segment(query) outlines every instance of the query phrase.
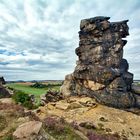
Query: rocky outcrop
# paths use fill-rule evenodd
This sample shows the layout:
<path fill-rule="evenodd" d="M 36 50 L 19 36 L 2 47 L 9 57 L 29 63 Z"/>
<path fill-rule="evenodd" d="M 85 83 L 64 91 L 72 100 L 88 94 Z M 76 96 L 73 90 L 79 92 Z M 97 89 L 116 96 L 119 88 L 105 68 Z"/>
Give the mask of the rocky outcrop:
<path fill-rule="evenodd" d="M 60 101 L 54 103 L 50 103 L 42 107 L 39 107 L 37 111 L 36 109 L 36 114 L 39 118 L 43 120 L 47 117 L 52 116 L 58 117 L 62 119 L 62 118 L 67 122 L 73 126 L 77 131 L 77 129 L 85 135 L 87 135 L 87 132 L 89 132 L 89 130 L 95 134 L 98 134 L 98 131 L 100 135 L 105 133 L 108 134 L 112 134 L 116 135 L 116 134 L 120 136 L 120 138 L 115 139 L 118 140 L 122 139 L 135 140 L 139 140 L 140 138 L 140 130 L 139 132 L 140 127 L 139 123 L 140 119 L 140 116 L 132 113 L 130 113 L 134 111 L 130 110 L 127 111 L 118 109 L 117 109 L 99 104 L 95 101 L 95 99 L 88 97 L 84 97 L 72 96 L 64 100 L 60 100 Z M 110 138 L 110 140 L 115 140 L 112 138 Z M 131 112 L 127 112 L 130 111 L 131 111 Z M 104 139 L 106 138 L 101 138 Z"/>
<path fill-rule="evenodd" d="M 64 97 L 75 95 L 84 95 L 95 98 L 99 103 L 118 108 L 126 108 L 136 106 L 138 101 L 136 96 L 132 92 L 131 87 L 133 80 L 133 74 L 128 71 L 129 65 L 126 59 L 123 58 L 123 48 L 127 42 L 124 38 L 129 35 L 129 29 L 127 24 L 128 20 L 117 22 L 110 22 L 108 17 L 95 17 L 93 18 L 81 20 L 79 35 L 79 47 L 75 51 L 78 57 L 77 64 L 73 73 L 66 76 L 63 84 L 61 88 L 61 92 Z"/>
<path fill-rule="evenodd" d="M 0 84 L 6 84 L 4 77 L 0 77 Z"/>
<path fill-rule="evenodd" d="M 2 85 L 0 85 L 0 98 L 7 98 L 11 97 L 11 95 L 9 91 Z"/>
<path fill-rule="evenodd" d="M 9 89 L 7 89 L 2 85 L 6 84 L 6 83 L 3 77 L 0 77 L 0 98 L 7 98 L 11 97 L 11 95 L 9 91 L 7 90 Z"/>
<path fill-rule="evenodd" d="M 60 100 L 64 97 L 61 96 L 63 95 L 56 91 L 49 91 L 45 94 L 41 95 L 40 99 L 41 97 L 41 105 L 44 105 L 50 102 L 55 102 Z"/>

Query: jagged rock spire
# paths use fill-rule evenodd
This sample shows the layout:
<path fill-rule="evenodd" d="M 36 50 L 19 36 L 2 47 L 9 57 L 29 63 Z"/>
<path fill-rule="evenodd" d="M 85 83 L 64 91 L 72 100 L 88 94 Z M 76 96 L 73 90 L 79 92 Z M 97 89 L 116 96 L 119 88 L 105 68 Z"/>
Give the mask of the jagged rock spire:
<path fill-rule="evenodd" d="M 129 28 L 127 24 L 128 20 L 121 21 L 117 22 L 109 22 L 110 17 L 105 17 L 101 16 L 97 17 L 86 19 L 81 20 L 80 26 L 79 37 L 80 41 L 79 42 L 79 47 L 75 51 L 78 57 L 77 64 L 73 73 L 66 76 L 63 86 L 61 87 L 61 91 L 64 96 L 79 95 L 84 95 L 89 96 L 95 98 L 99 102 L 106 105 L 115 107 L 120 108 L 124 108 L 131 107 L 136 105 L 136 98 L 131 91 L 131 87 L 133 80 L 133 74 L 128 71 L 129 65 L 126 59 L 123 58 L 123 48 L 127 42 L 124 38 L 129 35 Z"/>

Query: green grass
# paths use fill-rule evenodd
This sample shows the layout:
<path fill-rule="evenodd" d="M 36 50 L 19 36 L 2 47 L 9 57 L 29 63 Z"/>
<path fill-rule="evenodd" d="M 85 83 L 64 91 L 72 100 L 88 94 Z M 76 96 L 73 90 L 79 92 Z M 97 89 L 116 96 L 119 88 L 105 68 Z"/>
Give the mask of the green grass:
<path fill-rule="evenodd" d="M 6 86 L 13 89 L 22 91 L 27 94 L 32 94 L 36 96 L 36 97 L 40 97 L 41 94 L 45 94 L 48 90 L 52 90 L 57 91 L 55 90 L 59 91 L 60 87 L 61 86 L 55 86 L 55 85 L 50 87 L 42 88 L 36 88 L 29 86 L 31 85 L 27 85 L 20 83 L 9 83 L 11 84 L 7 84 Z"/>
<path fill-rule="evenodd" d="M 34 94 L 36 96 L 40 96 L 42 94 L 46 93 L 47 90 L 45 89 L 41 89 L 33 88 L 28 85 L 13 83 L 9 84 L 7 84 L 7 87 L 13 88 L 13 89 L 22 91 L 27 94 Z"/>
<path fill-rule="evenodd" d="M 35 104 L 36 106 L 40 106 L 40 95 L 43 94 L 47 93 L 48 90 L 57 91 L 61 90 L 60 89 L 60 85 L 56 84 L 55 86 L 55 84 L 51 84 L 51 83 L 47 85 L 48 86 L 44 88 L 40 88 L 30 87 L 32 86 L 24 83 L 10 83 L 6 85 L 8 87 L 18 93 L 19 91 L 19 93 L 22 92 L 27 94 L 31 94 L 35 96 Z"/>

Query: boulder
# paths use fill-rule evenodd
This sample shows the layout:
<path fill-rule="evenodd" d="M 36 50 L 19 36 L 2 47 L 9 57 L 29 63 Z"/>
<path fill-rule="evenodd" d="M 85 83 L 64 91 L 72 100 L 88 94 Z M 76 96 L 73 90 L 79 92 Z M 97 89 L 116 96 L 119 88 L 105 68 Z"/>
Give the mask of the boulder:
<path fill-rule="evenodd" d="M 66 110 L 67 110 L 70 104 L 62 100 L 62 101 L 57 102 L 55 106 L 57 109 Z"/>
<path fill-rule="evenodd" d="M 45 94 L 42 94 L 40 98 L 41 98 L 41 104 L 44 105 L 50 102 L 55 102 L 60 100 L 61 98 L 62 100 L 62 94 L 61 96 L 60 92 L 53 91 L 49 91 Z"/>
<path fill-rule="evenodd" d="M 66 100 L 63 100 L 56 102 L 55 107 L 56 109 L 65 110 L 70 110 L 86 107 L 92 107 L 96 105 L 96 103 L 90 98 L 86 99 L 86 96 L 84 101 L 84 97 L 82 98 L 73 98 L 71 97 Z M 54 105 L 53 108 L 54 110 Z"/>
<path fill-rule="evenodd" d="M 39 134 L 41 131 L 42 126 L 42 122 L 36 121 L 31 121 L 27 122 L 21 125 L 17 128 L 13 134 L 13 136 L 15 139 L 24 140 L 30 140 L 37 139 L 37 136 L 38 138 L 40 134 Z"/>
<path fill-rule="evenodd" d="M 7 98 L 11 97 L 11 94 L 10 93 L 4 86 L 0 85 L 0 98 Z"/>
<path fill-rule="evenodd" d="M 84 107 L 84 106 L 77 102 L 75 102 L 71 103 L 68 107 L 68 109 L 73 109 L 80 108 Z"/>
<path fill-rule="evenodd" d="M 74 95 L 74 92 L 70 92 L 73 91 L 73 87 L 75 86 L 75 82 L 73 80 L 73 75 L 71 74 L 68 75 L 66 75 L 65 79 L 66 79 L 63 83 L 63 84 L 60 88 L 60 92 L 63 93 L 63 97 L 69 97 L 70 95 Z"/>

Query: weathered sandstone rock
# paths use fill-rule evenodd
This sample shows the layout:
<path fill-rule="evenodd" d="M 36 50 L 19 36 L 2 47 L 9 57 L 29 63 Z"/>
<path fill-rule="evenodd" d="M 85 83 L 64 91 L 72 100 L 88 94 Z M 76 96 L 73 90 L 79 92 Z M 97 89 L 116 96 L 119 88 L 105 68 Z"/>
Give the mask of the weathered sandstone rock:
<path fill-rule="evenodd" d="M 136 106 L 140 108 L 139 98 L 132 91 L 131 86 L 133 82 L 133 73 L 128 72 L 129 66 L 127 60 L 123 58 L 123 48 L 127 42 L 124 38 L 129 35 L 129 28 L 127 24 L 128 20 L 117 22 L 110 22 L 108 17 L 95 17 L 92 18 L 81 20 L 79 35 L 79 39 L 80 39 L 78 48 L 76 48 L 75 53 L 77 54 L 78 58 L 77 64 L 73 73 L 66 76 L 65 80 L 61 88 L 61 92 L 64 97 L 75 95 L 85 95 L 94 98 L 99 102 L 106 105 L 118 108 L 127 108 Z"/>
<path fill-rule="evenodd" d="M 77 125 L 82 127 L 78 128 L 85 135 L 87 131 L 83 128 L 86 128 L 90 130 L 96 131 L 102 134 L 101 132 L 104 132 L 108 134 L 117 134 L 122 137 L 117 139 L 117 140 L 122 139 L 135 140 L 139 140 L 140 138 L 140 127 L 139 123 L 140 119 L 140 116 L 132 113 L 134 111 L 132 110 L 128 110 L 128 111 L 117 109 L 99 104 L 92 98 L 88 97 L 86 97 L 80 96 L 82 97 L 75 96 L 71 96 L 65 100 L 61 100 L 61 107 L 65 108 L 64 107 L 66 103 L 69 105 L 65 109 L 53 107 L 51 111 L 50 108 L 46 108 L 46 106 L 43 106 L 44 109 L 42 109 L 42 114 L 38 113 L 37 112 L 37 116 L 41 119 L 45 119 L 47 115 L 48 116 L 53 116 L 61 118 L 64 118 L 65 121 L 71 124 L 71 123 L 76 122 Z M 87 104 L 90 102 L 96 106 L 87 107 Z M 81 107 L 76 105 L 78 104 L 77 103 L 82 105 Z M 56 101 L 55 104 L 57 104 L 58 103 Z M 59 102 L 58 104 L 60 104 L 60 100 Z M 68 107 L 72 106 L 71 107 L 71 108 Z M 130 111 L 132 112 L 127 112 Z"/>
<path fill-rule="evenodd" d="M 13 137 L 16 139 L 25 140 L 23 139 L 27 140 L 31 140 L 36 139 L 39 134 L 39 133 L 41 130 L 42 126 L 42 122 L 36 121 L 29 121 L 31 122 L 27 122 L 19 126 L 13 134 Z"/>
<path fill-rule="evenodd" d="M 49 91 L 45 94 L 41 95 L 40 99 L 41 97 L 41 104 L 43 105 L 47 104 L 45 103 L 60 101 L 58 100 L 62 99 L 62 95 L 58 92 L 54 91 Z"/>

